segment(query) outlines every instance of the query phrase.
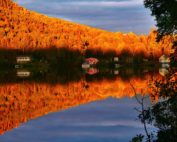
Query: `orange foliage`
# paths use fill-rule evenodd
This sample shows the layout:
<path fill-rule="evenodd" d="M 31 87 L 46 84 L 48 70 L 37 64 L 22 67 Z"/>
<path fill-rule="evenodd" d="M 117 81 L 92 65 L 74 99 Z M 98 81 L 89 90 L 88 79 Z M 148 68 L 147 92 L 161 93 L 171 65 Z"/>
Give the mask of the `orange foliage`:
<path fill-rule="evenodd" d="M 64 46 L 65 47 L 73 49 L 78 49 L 81 51 L 87 49 L 91 49 L 95 50 L 101 49 L 102 51 L 113 50 L 119 55 L 124 51 L 127 51 L 134 55 L 138 53 L 144 54 L 145 58 L 153 55 L 155 57 L 159 57 L 163 54 L 169 55 L 172 51 L 172 41 L 171 37 L 167 36 L 162 39 L 159 43 L 156 42 L 156 38 L 157 34 L 153 29 L 148 36 L 144 35 L 139 36 L 132 33 L 125 34 L 121 33 L 115 33 L 102 30 L 83 25 L 65 21 L 64 20 L 48 17 L 25 9 L 19 6 L 10 0 L 0 0 L 0 48 L 36 49 L 39 48 L 48 48 L 55 47 L 59 48 Z M 87 47 L 84 43 L 88 43 Z"/>
<path fill-rule="evenodd" d="M 160 78 L 157 76 L 145 75 L 143 79 L 133 78 L 129 81 L 125 81 L 118 77 L 114 80 L 110 81 L 107 80 L 91 82 L 86 82 L 83 80 L 76 82 L 69 83 L 66 85 L 62 85 L 58 84 L 53 86 L 48 84 L 35 84 L 31 83 L 1 85 L 0 90 L 0 135 L 7 131 L 19 126 L 20 124 L 32 119 L 45 115 L 49 113 L 63 110 L 91 102 L 106 99 L 110 97 L 116 98 L 133 97 L 135 96 L 133 89 L 130 84 L 130 82 L 132 83 L 138 94 L 143 94 L 150 93 L 150 90 L 147 85 L 149 81 L 153 78 Z"/>

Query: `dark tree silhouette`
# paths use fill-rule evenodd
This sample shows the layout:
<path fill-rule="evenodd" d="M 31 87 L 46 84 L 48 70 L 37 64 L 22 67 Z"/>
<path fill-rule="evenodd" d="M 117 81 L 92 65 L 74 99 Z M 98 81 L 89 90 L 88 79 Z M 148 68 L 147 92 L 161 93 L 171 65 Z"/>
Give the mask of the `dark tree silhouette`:
<path fill-rule="evenodd" d="M 167 35 L 175 33 L 177 29 L 177 1 L 175 0 L 145 0 L 144 3 L 145 7 L 150 9 L 152 12 L 152 16 L 155 16 L 157 22 L 158 32 L 158 40 L 159 40 L 165 35 Z"/>
<path fill-rule="evenodd" d="M 151 117 L 151 121 L 152 121 L 154 126 L 156 126 L 159 130 L 157 133 L 157 142 L 165 142 L 167 141 L 172 142 L 176 142 L 177 140 L 177 98 L 177 72 L 175 71 L 171 71 L 169 75 L 164 78 L 163 80 L 159 80 L 155 81 L 154 86 L 155 84 L 154 93 L 159 95 L 159 97 L 165 99 L 162 101 L 160 101 L 151 108 L 150 107 Z"/>
<path fill-rule="evenodd" d="M 154 95 L 158 95 L 159 98 L 162 98 L 156 104 L 151 107 L 144 109 L 143 107 L 142 110 L 144 111 L 140 111 L 140 114 L 138 115 L 143 117 L 139 117 L 141 121 L 142 122 L 146 122 L 153 125 L 154 126 L 158 129 L 157 132 L 153 132 L 152 135 L 156 137 L 153 139 L 148 138 L 148 134 L 147 136 L 142 135 L 138 135 L 132 139 L 132 142 L 142 142 L 143 138 L 147 137 L 146 142 L 152 142 L 150 141 L 161 142 L 177 142 L 177 94 L 177 72 L 175 71 L 171 71 L 170 74 L 163 79 L 161 80 L 157 80 L 152 84 L 153 88 Z"/>

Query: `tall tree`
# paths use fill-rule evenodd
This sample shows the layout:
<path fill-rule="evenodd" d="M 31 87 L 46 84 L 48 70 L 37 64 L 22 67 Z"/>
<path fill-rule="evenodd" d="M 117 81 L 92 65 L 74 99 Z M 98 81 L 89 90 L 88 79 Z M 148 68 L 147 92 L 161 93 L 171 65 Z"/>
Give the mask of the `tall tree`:
<path fill-rule="evenodd" d="M 144 4 L 146 8 L 149 8 L 152 12 L 152 16 L 155 16 L 157 22 L 158 32 L 158 40 L 160 40 L 164 35 L 168 35 L 171 34 L 176 33 L 177 29 L 177 0 L 144 0 Z"/>

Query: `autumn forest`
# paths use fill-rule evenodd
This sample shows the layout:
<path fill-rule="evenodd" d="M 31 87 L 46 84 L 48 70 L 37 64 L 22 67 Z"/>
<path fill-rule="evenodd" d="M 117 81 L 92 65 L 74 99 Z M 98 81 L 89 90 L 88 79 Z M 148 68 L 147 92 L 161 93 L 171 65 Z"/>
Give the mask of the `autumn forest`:
<path fill-rule="evenodd" d="M 122 53 L 126 52 L 133 56 L 135 56 L 139 54 L 144 55 L 145 58 L 149 58 L 153 57 L 157 59 L 163 54 L 168 55 L 174 52 L 172 48 L 174 38 L 167 36 L 163 37 L 160 42 L 156 42 L 157 33 L 153 28 L 148 35 L 137 35 L 133 33 L 110 32 L 99 29 L 93 28 L 88 26 L 65 21 L 65 20 L 48 17 L 35 12 L 31 11 L 19 6 L 15 3 L 10 0 L 0 0 L 0 49 L 13 49 L 30 50 L 52 48 L 66 48 L 70 50 L 78 50 L 84 54 L 86 50 L 100 50 L 106 53 L 108 51 L 114 51 L 117 55 L 121 55 Z"/>

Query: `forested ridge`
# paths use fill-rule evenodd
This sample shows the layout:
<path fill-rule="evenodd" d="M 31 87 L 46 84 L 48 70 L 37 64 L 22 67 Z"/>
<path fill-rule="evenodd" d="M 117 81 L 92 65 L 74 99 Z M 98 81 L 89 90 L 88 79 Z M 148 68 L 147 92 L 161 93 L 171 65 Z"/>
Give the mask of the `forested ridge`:
<path fill-rule="evenodd" d="M 116 52 L 118 56 L 123 52 L 128 52 L 134 56 L 138 54 L 142 54 L 147 58 L 153 56 L 157 58 L 164 54 L 168 55 L 173 52 L 172 47 L 173 43 L 173 39 L 169 36 L 165 36 L 160 42 L 156 42 L 157 32 L 152 29 L 149 35 L 137 35 L 131 32 L 126 34 L 119 32 L 111 32 L 99 29 L 94 28 L 84 25 L 78 24 L 60 19 L 50 17 L 30 11 L 9 0 L 0 0 L 0 48 L 13 49 L 34 50 L 40 48 L 53 48 L 51 47 L 60 48 L 76 49 L 82 52 L 88 49 L 95 50 L 101 50 L 105 52 L 112 50 Z"/>

